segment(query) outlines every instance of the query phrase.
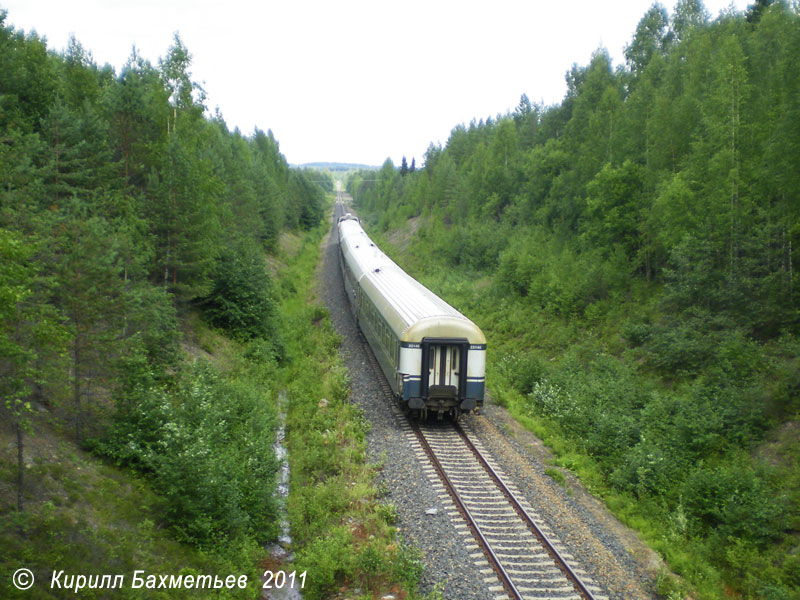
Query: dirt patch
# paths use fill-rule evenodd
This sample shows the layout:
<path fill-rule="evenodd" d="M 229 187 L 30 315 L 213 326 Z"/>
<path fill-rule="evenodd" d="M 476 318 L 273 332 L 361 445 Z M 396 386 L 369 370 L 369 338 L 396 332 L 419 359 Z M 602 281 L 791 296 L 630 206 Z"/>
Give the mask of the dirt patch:
<path fill-rule="evenodd" d="M 266 253 L 264 259 L 267 270 L 272 278 L 277 278 L 280 272 L 285 268 L 286 262 L 285 257 L 295 257 L 302 249 L 302 239 L 298 235 L 287 232 L 283 232 L 278 241 L 278 248 L 276 254 Z"/>
<path fill-rule="evenodd" d="M 63 433 L 49 424 L 50 415 L 47 411 L 31 416 L 31 431 L 25 433 L 23 440 L 24 482 L 24 505 L 27 510 L 36 510 L 44 502 L 52 502 L 74 517 L 77 513 L 72 508 L 76 498 L 83 495 L 83 491 L 75 489 L 95 485 L 101 477 L 98 472 L 100 461 L 83 450 Z M 10 427 L 1 427 L 0 432 L 0 462 L 13 476 L 0 482 L 0 513 L 4 513 L 16 506 L 17 487 L 16 482 L 17 448 L 16 435 Z"/>
<path fill-rule="evenodd" d="M 800 421 L 788 421 L 777 428 L 768 436 L 768 440 L 758 448 L 757 455 L 768 463 L 774 467 L 785 468 L 789 466 L 796 452 L 796 446 L 799 439 L 800 441 Z"/>
<path fill-rule="evenodd" d="M 421 216 L 409 218 L 404 225 L 400 228 L 391 232 L 387 237 L 388 243 L 393 247 L 401 251 L 405 250 L 411 241 L 417 234 L 421 225 Z"/>

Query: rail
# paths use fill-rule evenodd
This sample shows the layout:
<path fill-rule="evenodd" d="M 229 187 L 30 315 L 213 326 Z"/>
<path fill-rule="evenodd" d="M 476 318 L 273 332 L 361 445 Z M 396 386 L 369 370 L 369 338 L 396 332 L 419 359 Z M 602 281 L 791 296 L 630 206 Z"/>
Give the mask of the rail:
<path fill-rule="evenodd" d="M 490 477 L 506 497 L 511 505 L 531 532 L 542 544 L 554 560 L 557 566 L 571 582 L 579 593 L 587 600 L 596 600 L 594 596 L 547 536 L 528 513 L 498 474 L 472 442 L 463 429 L 457 422 L 453 422 L 453 427 Z"/>

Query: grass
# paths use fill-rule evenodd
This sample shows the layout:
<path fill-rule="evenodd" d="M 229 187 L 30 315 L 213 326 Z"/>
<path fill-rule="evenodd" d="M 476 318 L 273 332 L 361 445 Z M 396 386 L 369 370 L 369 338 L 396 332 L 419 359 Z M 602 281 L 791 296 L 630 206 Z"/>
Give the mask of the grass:
<path fill-rule="evenodd" d="M 402 542 L 395 528 L 396 508 L 383 500 L 384 495 L 375 483 L 375 475 L 380 466 L 368 463 L 366 456 L 366 436 L 369 426 L 360 409 L 349 402 L 349 376 L 338 353 L 340 338 L 333 328 L 328 312 L 314 296 L 314 270 L 319 258 L 319 244 L 329 227 L 324 226 L 308 237 L 279 276 L 279 288 L 285 291 L 281 309 L 286 330 L 288 362 L 281 375 L 289 398 L 286 431 L 291 473 L 288 507 L 297 558 L 294 568 L 308 573 L 304 599 L 325 598 L 335 595 L 368 599 L 392 593 L 397 597 L 415 598 L 422 567 L 420 553 Z"/>
<path fill-rule="evenodd" d="M 563 472 L 558 469 L 554 468 L 545 468 L 545 474 L 550 477 L 555 481 L 562 487 L 566 487 L 566 477 Z"/>

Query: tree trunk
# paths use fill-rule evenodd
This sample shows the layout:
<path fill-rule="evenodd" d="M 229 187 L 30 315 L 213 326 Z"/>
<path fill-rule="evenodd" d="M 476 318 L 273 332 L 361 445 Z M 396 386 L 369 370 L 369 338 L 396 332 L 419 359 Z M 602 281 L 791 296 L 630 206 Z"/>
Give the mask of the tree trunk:
<path fill-rule="evenodd" d="M 24 451 L 23 440 L 24 432 L 21 424 L 17 421 L 14 425 L 16 433 L 17 443 L 18 466 L 17 489 L 17 509 L 20 513 L 24 510 L 23 503 L 24 475 Z"/>
<path fill-rule="evenodd" d="M 73 389 L 73 404 L 74 412 L 76 441 L 80 444 L 82 441 L 82 425 L 81 402 L 81 391 L 80 387 L 81 367 L 80 345 L 79 344 L 80 332 L 76 326 L 76 333 L 74 343 L 74 361 L 73 366 L 74 370 Z"/>

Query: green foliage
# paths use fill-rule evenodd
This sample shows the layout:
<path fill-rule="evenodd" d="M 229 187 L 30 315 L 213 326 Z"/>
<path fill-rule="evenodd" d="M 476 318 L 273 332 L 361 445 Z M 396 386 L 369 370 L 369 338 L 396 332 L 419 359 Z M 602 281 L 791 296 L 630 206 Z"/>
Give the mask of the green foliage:
<path fill-rule="evenodd" d="M 213 286 L 210 294 L 202 301 L 205 314 L 211 323 L 228 331 L 235 337 L 242 339 L 263 338 L 275 342 L 277 314 L 271 280 L 264 261 L 256 251 L 228 251 L 223 252 L 212 272 Z"/>
<path fill-rule="evenodd" d="M 24 509 L 25 483 L 24 436 L 32 432 L 33 402 L 44 402 L 43 386 L 41 382 L 53 374 L 53 370 L 62 366 L 57 357 L 63 352 L 69 335 L 61 323 L 62 316 L 53 304 L 37 302 L 37 295 L 47 291 L 48 286 L 39 272 L 39 265 L 31 261 L 34 254 L 34 240 L 0 228 L 0 371 L 3 375 L 0 384 L 0 412 L 15 431 L 17 450 L 16 473 L 17 511 Z"/>
<path fill-rule="evenodd" d="M 2 100 L 3 112 L 0 118 L 4 129 L 11 124 L 21 127 L 26 133 L 31 131 L 45 114 L 55 97 L 57 84 L 53 64 L 48 55 L 45 42 L 35 34 L 26 35 L 21 31 L 17 31 L 6 23 L 7 13 L 3 10 L 0 14 L 0 58 L 4 66 L 4 75 L 0 80 L 0 96 Z"/>
<path fill-rule="evenodd" d="M 565 242 L 538 230 L 528 237 L 513 239 L 500 254 L 496 284 L 501 292 L 512 292 L 557 315 L 583 314 L 593 304 L 616 297 L 625 292 L 630 284 L 630 263 L 621 247 L 612 246 L 609 251 L 610 256 L 604 257 L 600 251 L 593 250 L 577 252 Z"/>
<path fill-rule="evenodd" d="M 147 363 L 156 372 L 163 375 L 166 370 L 175 367 L 179 356 L 180 333 L 178 326 L 178 317 L 173 298 L 163 287 L 154 287 L 143 283 L 131 286 L 126 295 L 127 307 L 125 330 L 128 335 L 129 351 L 120 361 L 125 362 L 130 357 L 135 357 L 140 350 Z"/>
<path fill-rule="evenodd" d="M 543 381 L 545 374 L 545 369 L 543 363 L 537 356 L 530 354 L 521 355 L 517 354 L 505 356 L 499 360 L 497 368 L 502 376 L 511 383 L 516 390 L 522 394 L 532 393 L 535 387 Z"/>
<path fill-rule="evenodd" d="M 376 174 L 353 178 L 348 186 L 356 203 L 383 228 L 429 210 L 434 219 L 420 234 L 433 236 L 434 250 L 452 264 L 487 270 L 499 263 L 499 283 L 559 314 L 578 314 L 600 299 L 628 292 L 632 275 L 666 284 L 665 302 L 676 312 L 703 307 L 723 314 L 755 336 L 775 337 L 783 328 L 797 328 L 796 279 L 791 272 L 798 261 L 796 171 L 785 161 L 799 145 L 797 125 L 785 115 L 797 114 L 796 95 L 800 74 L 786 52 L 799 44 L 794 10 L 780 3 L 765 10 L 757 28 L 744 28 L 742 16 L 709 22 L 701 7 L 686 2 L 670 20 L 662 7 L 653 7 L 642 20 L 626 55 L 631 72 L 612 68 L 607 53 L 596 52 L 587 68 L 574 67 L 569 76 L 569 91 L 562 105 L 540 111 L 523 102 L 514 114 L 454 128 L 445 149 L 432 147 L 424 169 L 404 176 L 389 163 Z"/>
<path fill-rule="evenodd" d="M 220 564 L 229 572 L 253 572 L 259 545 L 277 533 L 274 453 L 276 360 L 285 354 L 278 338 L 281 328 L 264 251 L 278 252 L 280 235 L 289 227 L 312 229 L 322 218 L 326 200 L 315 175 L 290 170 L 271 132 L 256 131 L 249 137 L 229 131 L 221 117 L 205 118 L 204 93 L 191 77 L 191 54 L 178 36 L 156 67 L 134 52 L 120 73 L 94 64 L 90 52 L 72 37 L 64 53 L 50 52 L 42 38 L 13 29 L 0 9 L 0 296 L 0 411 L 14 429 L 16 439 L 3 445 L 20 450 L 3 456 L 4 490 L 18 489 L 18 502 L 2 504 L 4 514 L 15 504 L 20 529 L 2 528 L 3 543 L 12 538 L 23 553 L 47 557 L 49 568 L 72 564 L 81 572 L 98 563 L 91 552 L 109 557 L 95 572 L 137 567 L 135 546 L 116 529 L 91 531 L 94 524 L 60 512 L 50 522 L 42 479 L 31 465 L 34 456 L 53 454 L 37 436 L 43 424 L 146 476 L 162 496 L 140 535 L 167 524 L 174 537 L 201 547 L 213 561 L 187 560 L 186 565 Z M 75 480 L 72 465 L 59 474 L 69 489 L 56 492 L 53 503 L 90 493 L 105 482 Z M 193 309 L 204 302 L 209 320 L 238 340 L 234 341 L 209 333 L 201 351 L 195 338 L 203 328 Z M 216 366 L 185 366 L 184 355 L 209 353 Z M 85 554 L 83 566 L 68 561 L 66 546 Z M 130 560 L 115 562 L 117 552 L 131 552 Z"/>
<path fill-rule="evenodd" d="M 169 598 L 257 598 L 260 593 L 256 563 L 261 550 L 257 545 L 244 543 L 216 552 L 203 552 L 172 539 L 170 529 L 163 526 L 163 500 L 142 479 L 108 465 L 84 453 L 76 445 L 61 441 L 55 458 L 39 457 L 30 463 L 27 473 L 33 493 L 28 495 L 24 513 L 10 510 L 5 497 L 0 505 L 0 545 L 4 550 L 0 557 L 0 568 L 11 574 L 23 564 L 34 572 L 37 583 L 33 590 L 19 591 L 12 586 L 10 578 L 0 584 L 4 598 L 23 600 L 27 598 L 64 598 L 64 591 L 42 583 L 48 581 L 54 569 L 68 573 L 118 573 L 126 575 L 126 586 L 113 592 L 120 598 L 143 598 L 142 590 L 131 590 L 130 577 L 134 570 L 141 569 L 148 573 L 207 574 L 246 573 L 250 582 L 247 590 L 170 590 Z M 104 597 L 87 589 L 80 595 L 92 598 Z M 57 439 L 39 429 L 39 434 L 55 443 Z M 1 464 L 0 477 L 6 479 L 5 463 Z M 153 596 L 153 590 L 147 590 L 147 595 Z"/>
<path fill-rule="evenodd" d="M 287 209 L 287 223 L 290 228 L 301 227 L 305 230 L 309 230 L 317 226 L 322 219 L 324 207 L 324 191 L 318 184 L 308 177 L 308 173 L 292 170 L 289 175 L 287 192 L 288 196 Z"/>
<path fill-rule="evenodd" d="M 309 579 L 302 595 L 309 598 L 327 598 L 341 590 L 357 588 L 379 597 L 399 585 L 413 597 L 422 571 L 419 555 L 399 541 L 393 526 L 394 508 L 380 502 L 374 479 L 375 468 L 366 462 L 366 435 L 369 425 L 360 409 L 349 402 L 349 378 L 338 354 L 340 338 L 334 331 L 327 310 L 307 300 L 313 288 L 313 273 L 319 254 L 319 239 L 330 230 L 323 225 L 310 234 L 296 259 L 282 277 L 293 281 L 293 291 L 284 298 L 282 306 L 286 330 L 293 334 L 286 338 L 287 362 L 282 370 L 287 394 L 286 442 L 289 452 L 291 480 L 288 508 L 296 554 L 296 569 L 309 571 Z"/>
<path fill-rule="evenodd" d="M 744 458 L 733 456 L 730 460 L 715 467 L 701 467 L 694 469 L 683 484 L 681 491 L 688 518 L 688 530 L 690 534 L 715 537 L 722 541 L 734 538 L 762 547 L 771 541 L 777 540 L 786 526 L 785 511 L 785 497 L 776 493 L 769 471 L 764 467 L 756 469 Z"/>
<path fill-rule="evenodd" d="M 33 301 L 37 290 L 43 284 L 37 273 L 37 265 L 31 262 L 34 249 L 24 237 L 11 231 L 0 229 L 0 364 L 3 374 L 0 390 L 3 397 L 2 409 L 11 414 L 13 421 L 25 420 L 24 415 L 31 411 L 30 401 L 33 391 L 33 381 L 42 375 L 37 365 L 39 352 L 47 352 L 45 345 L 53 345 L 52 351 L 57 351 L 64 342 L 64 331 L 56 321 L 60 316 L 51 305 L 39 306 Z"/>
<path fill-rule="evenodd" d="M 585 237 L 590 241 L 591 245 L 612 251 L 618 246 L 623 250 L 629 259 L 633 259 L 638 254 L 638 230 L 642 217 L 640 213 L 644 198 L 644 169 L 627 159 L 620 167 L 614 168 L 607 163 L 586 186 L 587 198 L 586 216 L 583 228 Z"/>
<path fill-rule="evenodd" d="M 201 546 L 217 545 L 246 535 L 262 542 L 274 536 L 276 508 L 271 493 L 277 465 L 271 446 L 276 424 L 274 410 L 257 386 L 241 380 L 226 381 L 200 362 L 182 378 L 174 391 L 141 385 L 127 392 L 119 402 L 120 407 L 112 434 L 101 446 L 104 453 L 124 464 L 131 465 L 149 474 L 166 499 L 165 518 L 175 529 L 179 538 Z"/>
<path fill-rule="evenodd" d="M 545 474 L 554 479 L 557 483 L 563 487 L 566 486 L 566 478 L 562 471 L 555 468 L 549 468 L 545 470 Z"/>
<path fill-rule="evenodd" d="M 337 583 L 342 580 L 343 576 L 353 571 L 352 538 L 349 530 L 343 525 L 330 530 L 327 535 L 316 538 L 306 546 L 298 557 L 298 564 L 302 564 L 304 569 L 313 574 L 308 582 L 308 586 L 304 591 L 304 595 L 311 599 L 327 597 L 337 589 Z"/>

